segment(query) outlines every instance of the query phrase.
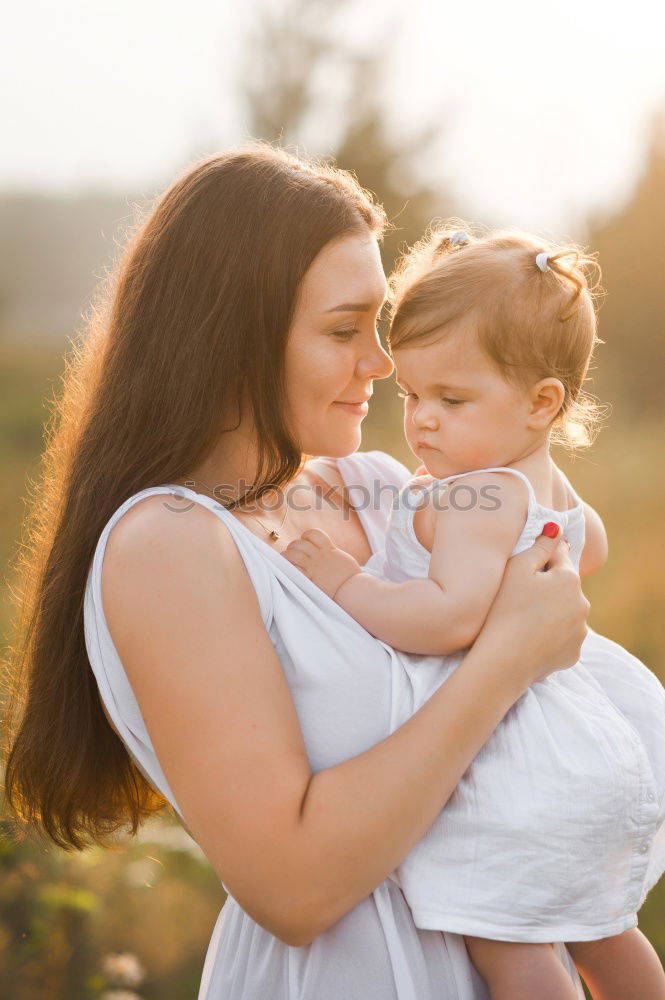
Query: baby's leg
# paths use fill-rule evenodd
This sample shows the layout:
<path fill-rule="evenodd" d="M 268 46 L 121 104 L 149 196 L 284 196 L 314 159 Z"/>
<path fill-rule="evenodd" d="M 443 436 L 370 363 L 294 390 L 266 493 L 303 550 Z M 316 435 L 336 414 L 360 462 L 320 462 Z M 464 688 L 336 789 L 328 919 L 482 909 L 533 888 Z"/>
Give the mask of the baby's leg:
<path fill-rule="evenodd" d="M 556 1000 L 577 1000 L 578 993 L 567 971 L 550 943 L 538 944 L 498 941 L 475 937 L 465 936 L 467 949 L 476 968 L 485 981 L 493 1000 Z"/>
<path fill-rule="evenodd" d="M 646 937 L 636 927 L 617 935 L 593 941 L 567 943 L 567 947 L 594 1000 L 665 1000 L 665 971 L 655 951 Z"/>

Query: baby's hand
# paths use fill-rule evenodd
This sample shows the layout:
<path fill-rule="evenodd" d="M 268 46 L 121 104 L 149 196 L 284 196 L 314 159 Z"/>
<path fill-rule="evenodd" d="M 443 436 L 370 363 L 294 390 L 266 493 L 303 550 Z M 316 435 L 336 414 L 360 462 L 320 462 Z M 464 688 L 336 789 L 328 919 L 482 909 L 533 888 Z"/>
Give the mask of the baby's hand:
<path fill-rule="evenodd" d="M 351 555 L 336 547 L 326 533 L 317 529 L 311 529 L 304 532 L 299 540 L 291 542 L 282 553 L 286 559 L 301 570 L 311 580 L 333 599 L 337 591 L 346 580 L 362 570 L 360 565 Z"/>

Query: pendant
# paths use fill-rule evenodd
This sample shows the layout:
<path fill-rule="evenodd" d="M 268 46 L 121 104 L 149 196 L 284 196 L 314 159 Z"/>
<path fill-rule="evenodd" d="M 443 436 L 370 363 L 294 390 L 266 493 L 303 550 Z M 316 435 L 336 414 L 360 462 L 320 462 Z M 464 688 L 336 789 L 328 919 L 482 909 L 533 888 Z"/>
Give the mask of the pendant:
<path fill-rule="evenodd" d="M 278 539 L 279 537 L 278 531 L 277 531 L 273 529 L 270 533 L 269 538 L 273 541 Z"/>

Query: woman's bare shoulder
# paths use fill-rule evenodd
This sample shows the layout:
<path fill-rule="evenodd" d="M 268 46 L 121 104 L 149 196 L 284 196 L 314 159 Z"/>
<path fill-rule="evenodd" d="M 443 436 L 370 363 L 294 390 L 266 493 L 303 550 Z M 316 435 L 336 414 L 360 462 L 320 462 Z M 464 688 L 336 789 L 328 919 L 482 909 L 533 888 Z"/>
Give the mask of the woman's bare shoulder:
<path fill-rule="evenodd" d="M 229 529 L 215 513 L 201 504 L 182 500 L 169 494 L 152 494 L 138 501 L 123 514 L 110 531 L 104 555 L 102 578 L 103 599 L 108 618 L 113 618 L 114 607 L 126 609 L 128 593 L 164 591 L 168 579 L 171 600 L 177 603 L 180 592 L 185 589 L 191 592 L 212 586 L 237 586 L 240 579 L 247 579 L 247 572 Z M 246 591 L 249 601 L 254 591 L 249 586 Z"/>
<path fill-rule="evenodd" d="M 119 519 L 110 531 L 105 552 L 105 564 L 108 559 L 113 560 L 114 554 L 121 554 L 126 557 L 138 551 L 149 556 L 186 542 L 195 543 L 197 539 L 208 541 L 215 539 L 230 539 L 229 529 L 218 516 L 202 504 L 168 493 L 149 495 L 134 503 Z"/>

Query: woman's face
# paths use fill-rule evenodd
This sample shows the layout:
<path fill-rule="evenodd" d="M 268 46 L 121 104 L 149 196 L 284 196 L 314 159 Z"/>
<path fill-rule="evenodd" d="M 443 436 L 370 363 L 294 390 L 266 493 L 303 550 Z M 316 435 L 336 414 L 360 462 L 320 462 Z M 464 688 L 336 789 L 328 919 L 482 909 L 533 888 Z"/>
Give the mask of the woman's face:
<path fill-rule="evenodd" d="M 367 412 L 374 379 L 387 377 L 394 368 L 391 359 L 381 346 L 376 329 L 376 322 L 387 293 L 387 286 L 376 239 L 369 232 L 347 235 L 328 243 L 315 258 L 303 279 L 286 348 L 286 374 L 287 408 L 293 433 L 303 454 L 342 457 L 355 451 L 361 442 L 361 424 Z"/>

